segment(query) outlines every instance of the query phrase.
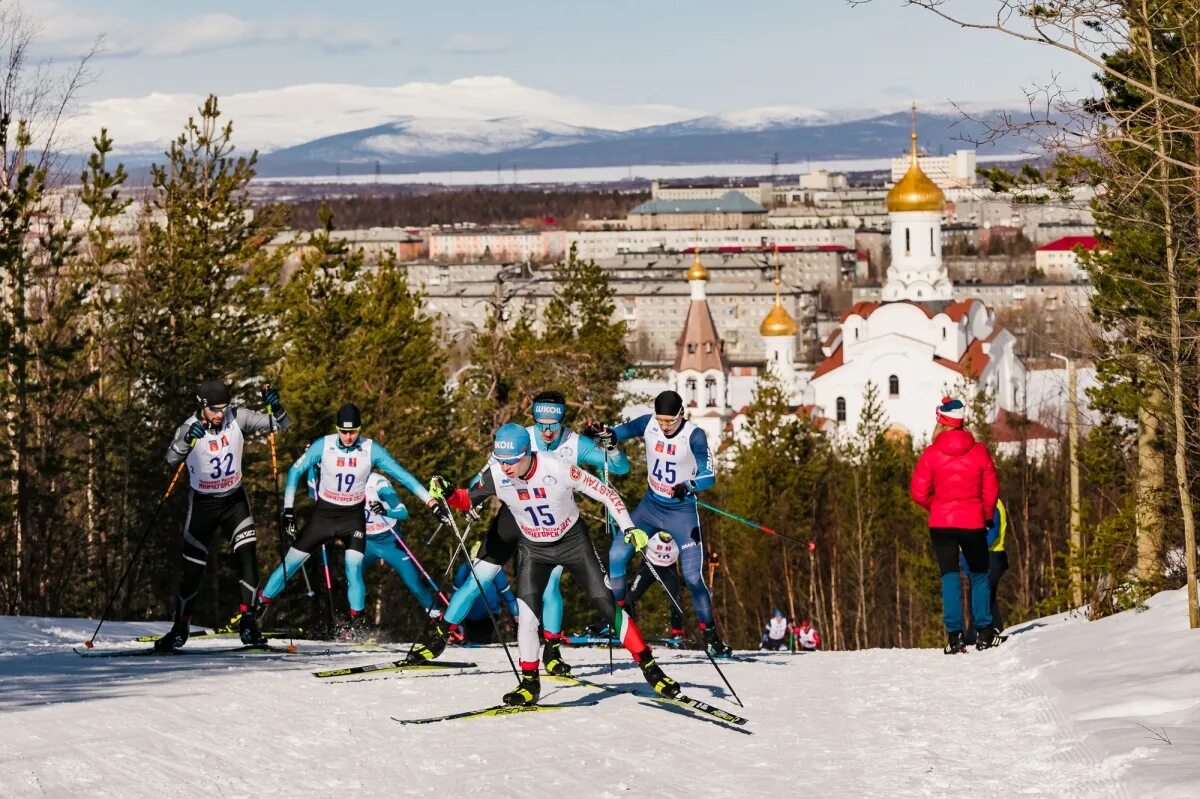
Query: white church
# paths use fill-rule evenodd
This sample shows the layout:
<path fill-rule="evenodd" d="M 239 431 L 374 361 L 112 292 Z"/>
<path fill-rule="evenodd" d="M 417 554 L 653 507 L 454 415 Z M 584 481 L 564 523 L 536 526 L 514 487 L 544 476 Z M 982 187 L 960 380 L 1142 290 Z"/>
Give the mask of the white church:
<path fill-rule="evenodd" d="M 782 306 L 776 273 L 776 302 L 759 327 L 766 344 L 765 371 L 774 375 L 788 393 L 797 412 L 811 416 L 833 435 L 857 430 L 868 382 L 873 383 L 893 434 L 906 436 L 914 441 L 929 440 L 934 424 L 934 408 L 947 393 L 969 401 L 984 391 L 989 400 L 989 421 L 1003 427 L 1024 408 L 1025 367 L 1015 355 L 1015 337 L 997 324 L 995 312 L 979 299 L 953 301 L 952 285 L 941 256 L 941 221 L 945 198 L 940 188 L 919 168 L 915 125 L 909 170 L 887 194 L 892 258 L 880 302 L 859 302 L 842 316 L 841 325 L 823 342 L 823 359 L 809 372 L 795 364 L 797 323 Z M 705 289 L 709 276 L 698 255 L 687 276 L 691 289 L 691 303 L 667 380 L 628 387 L 651 395 L 670 386 L 683 396 L 689 419 L 704 429 L 714 450 L 739 439 L 745 422 L 739 411 L 752 398 L 759 375 L 732 375 L 723 356 L 721 338 L 706 299 Z M 1021 433 L 1025 438 L 1057 439 L 1057 434 L 1036 422 Z"/>

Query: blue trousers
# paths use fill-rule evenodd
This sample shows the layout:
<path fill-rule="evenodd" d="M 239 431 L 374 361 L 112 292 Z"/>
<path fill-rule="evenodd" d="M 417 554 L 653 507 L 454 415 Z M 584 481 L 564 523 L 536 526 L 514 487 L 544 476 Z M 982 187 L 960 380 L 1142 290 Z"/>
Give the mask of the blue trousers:
<path fill-rule="evenodd" d="M 713 618 L 711 594 L 703 579 L 704 549 L 697 510 L 694 501 L 668 506 L 656 501 L 648 491 L 631 515 L 634 524 L 651 536 L 662 530 L 673 536 L 680 547 L 679 565 L 686 585 L 691 593 L 693 608 L 699 622 L 707 626 L 713 625 Z M 626 591 L 626 565 L 634 550 L 630 544 L 625 543 L 620 531 L 615 530 L 609 554 L 609 577 L 615 598 L 623 601 Z"/>
<path fill-rule="evenodd" d="M 448 624 L 459 624 L 465 619 L 475 600 L 480 597 L 479 583 L 486 587 L 492 583 L 502 567 L 483 560 L 476 560 L 472 567 L 479 582 L 470 577 L 454 592 L 444 616 Z M 563 567 L 559 565 L 552 570 L 546 589 L 543 593 L 541 622 L 545 632 L 555 636 L 562 631 L 563 615 L 563 603 L 560 586 Z"/>
<path fill-rule="evenodd" d="M 406 587 L 426 611 L 434 608 L 434 595 L 430 587 L 406 551 L 400 545 L 390 532 L 384 535 L 376 534 L 367 538 L 365 550 L 360 574 L 376 562 L 382 560 L 392 567 L 400 577 Z M 360 609 L 365 605 L 365 585 L 360 578 L 356 583 L 350 581 L 348 590 L 351 608 Z M 346 576 L 350 576 L 348 567 Z"/>
<path fill-rule="evenodd" d="M 971 611 L 976 627 L 980 629 L 991 626 L 992 622 L 988 584 L 988 573 L 989 557 L 985 531 L 982 527 L 976 530 L 936 527 L 930 529 L 930 538 L 941 575 L 944 626 L 948 633 L 963 632 L 964 624 L 959 567 L 959 555 L 960 549 L 967 564 L 971 590 Z"/>

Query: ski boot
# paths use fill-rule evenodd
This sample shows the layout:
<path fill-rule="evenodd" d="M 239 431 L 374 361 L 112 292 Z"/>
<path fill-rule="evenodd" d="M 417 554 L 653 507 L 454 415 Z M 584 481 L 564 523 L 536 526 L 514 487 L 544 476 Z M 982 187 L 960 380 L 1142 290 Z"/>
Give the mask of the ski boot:
<path fill-rule="evenodd" d="M 505 694 L 502 699 L 503 704 L 511 706 L 527 706 L 536 704 L 540 696 L 540 678 L 534 663 L 534 671 L 522 671 L 522 677 L 517 687 L 512 691 Z"/>
<path fill-rule="evenodd" d="M 669 648 L 676 649 L 681 649 L 685 647 L 684 630 L 680 628 L 669 628 L 667 635 L 662 643 Z"/>
<path fill-rule="evenodd" d="M 347 624 L 341 631 L 338 637 L 342 640 L 351 643 L 357 643 L 366 641 L 369 637 L 368 623 L 366 617 L 363 612 L 351 610 L 349 616 Z"/>
<path fill-rule="evenodd" d="M 572 666 L 563 660 L 558 639 L 550 639 L 545 641 L 542 654 L 542 660 L 547 674 L 555 676 L 570 676 Z"/>
<path fill-rule="evenodd" d="M 732 656 L 732 648 L 720 638 L 715 625 L 704 627 L 703 633 L 705 646 L 709 654 L 715 658 L 728 658 Z"/>
<path fill-rule="evenodd" d="M 258 625 L 255 611 L 248 609 L 242 612 L 238 621 L 238 634 L 243 645 L 255 647 L 268 647 L 268 641 L 262 634 Z"/>
<path fill-rule="evenodd" d="M 944 654 L 950 655 L 962 653 L 966 653 L 966 646 L 963 632 L 958 631 L 956 632 L 948 632 L 947 637 L 948 641 L 944 649 Z"/>
<path fill-rule="evenodd" d="M 156 641 L 153 646 L 155 652 L 166 653 L 171 652 L 183 646 L 189 638 L 190 630 L 190 616 L 176 619 L 171 630 Z"/>
<path fill-rule="evenodd" d="M 995 647 L 1004 641 L 1007 637 L 1001 635 L 1000 630 L 994 626 L 989 626 L 979 631 L 975 647 L 980 651 Z"/>
<path fill-rule="evenodd" d="M 417 644 L 405 659 L 405 663 L 409 665 L 423 664 L 440 656 L 445 650 L 449 635 L 446 623 L 443 619 L 431 622 L 429 637 L 425 644 Z"/>
<path fill-rule="evenodd" d="M 681 688 L 677 682 L 665 674 L 655 661 L 650 648 L 646 648 L 637 658 L 644 677 L 656 693 L 671 699 L 677 698 L 681 693 Z"/>

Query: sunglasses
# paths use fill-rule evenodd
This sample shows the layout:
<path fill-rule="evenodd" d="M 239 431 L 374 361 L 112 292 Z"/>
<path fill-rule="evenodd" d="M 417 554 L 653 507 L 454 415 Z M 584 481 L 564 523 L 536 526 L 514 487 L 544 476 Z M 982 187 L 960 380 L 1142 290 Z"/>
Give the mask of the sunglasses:
<path fill-rule="evenodd" d="M 557 432 L 562 429 L 562 422 L 543 422 L 535 420 L 535 428 L 540 432 L 550 431 L 553 432 Z"/>
<path fill-rule="evenodd" d="M 340 434 L 346 435 L 353 434 L 357 434 L 362 428 L 357 427 L 353 428 L 338 428 L 337 431 Z"/>
<path fill-rule="evenodd" d="M 222 404 L 220 405 L 212 405 L 204 406 L 212 413 L 223 413 L 229 408 L 228 404 Z"/>
<path fill-rule="evenodd" d="M 493 456 L 497 462 L 507 465 L 512 465 L 518 463 L 525 455 L 510 456 L 502 457 L 493 454 Z"/>

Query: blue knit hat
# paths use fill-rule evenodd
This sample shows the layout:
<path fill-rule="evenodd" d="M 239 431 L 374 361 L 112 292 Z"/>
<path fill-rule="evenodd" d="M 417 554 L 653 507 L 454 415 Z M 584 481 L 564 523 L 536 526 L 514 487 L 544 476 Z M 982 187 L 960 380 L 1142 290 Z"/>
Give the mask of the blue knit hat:
<path fill-rule="evenodd" d="M 962 428 L 965 420 L 965 408 L 964 403 L 960 400 L 946 396 L 942 398 L 942 402 L 938 407 L 936 413 L 937 422 L 945 426 L 952 428 Z"/>
<path fill-rule="evenodd" d="M 501 463 L 515 463 L 530 452 L 531 442 L 528 432 L 525 427 L 512 423 L 507 423 L 498 429 L 494 438 L 493 456 Z"/>

